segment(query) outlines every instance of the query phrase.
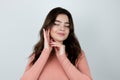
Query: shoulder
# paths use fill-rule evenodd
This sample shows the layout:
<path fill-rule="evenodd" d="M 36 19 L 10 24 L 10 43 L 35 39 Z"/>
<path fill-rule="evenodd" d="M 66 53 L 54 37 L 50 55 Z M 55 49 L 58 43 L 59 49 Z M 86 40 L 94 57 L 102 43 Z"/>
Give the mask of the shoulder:
<path fill-rule="evenodd" d="M 35 54 L 32 53 L 29 57 L 28 60 L 28 64 L 31 65 L 31 63 L 34 59 L 35 58 Z"/>
<path fill-rule="evenodd" d="M 75 62 L 75 66 L 77 67 L 80 62 L 85 58 L 86 58 L 85 53 L 82 49 L 81 51 L 77 58 Z"/>

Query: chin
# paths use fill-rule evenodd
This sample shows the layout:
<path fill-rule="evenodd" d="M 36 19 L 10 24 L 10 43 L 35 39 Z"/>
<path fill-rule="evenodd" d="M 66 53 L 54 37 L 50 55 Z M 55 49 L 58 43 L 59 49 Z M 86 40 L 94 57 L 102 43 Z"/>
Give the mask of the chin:
<path fill-rule="evenodd" d="M 58 42 L 62 42 L 66 39 L 54 39 L 54 41 Z"/>
<path fill-rule="evenodd" d="M 52 37 L 54 41 L 61 42 L 62 42 L 68 38 L 64 37 Z"/>

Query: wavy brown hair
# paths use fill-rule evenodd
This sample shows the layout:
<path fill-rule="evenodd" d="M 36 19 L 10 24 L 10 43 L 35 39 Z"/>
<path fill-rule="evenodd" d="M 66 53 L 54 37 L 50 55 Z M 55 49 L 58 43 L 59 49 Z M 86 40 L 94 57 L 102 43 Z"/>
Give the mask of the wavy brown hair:
<path fill-rule="evenodd" d="M 52 9 L 48 14 L 41 29 L 39 35 L 40 33 L 40 39 L 35 46 L 33 52 L 30 57 L 34 54 L 35 54 L 35 56 L 31 63 L 33 65 L 37 60 L 41 54 L 42 51 L 44 46 L 44 41 L 43 32 L 43 28 L 46 30 L 51 28 L 54 23 L 56 18 L 59 14 L 63 14 L 68 16 L 70 25 L 69 26 L 70 30 L 69 28 L 70 32 L 67 39 L 65 40 L 64 40 L 63 44 L 67 47 L 65 48 L 67 56 L 70 61 L 74 66 L 75 64 L 75 62 L 79 54 L 80 56 L 81 52 L 81 48 L 77 38 L 76 37 L 74 31 L 74 26 L 72 17 L 70 13 L 70 12 L 65 9 L 60 7 L 55 7 L 57 8 Z"/>

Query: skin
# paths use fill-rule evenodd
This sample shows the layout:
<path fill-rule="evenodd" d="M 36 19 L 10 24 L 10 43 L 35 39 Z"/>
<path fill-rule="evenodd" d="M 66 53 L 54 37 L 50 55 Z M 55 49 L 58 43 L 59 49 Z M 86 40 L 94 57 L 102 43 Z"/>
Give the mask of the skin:
<path fill-rule="evenodd" d="M 65 38 L 66 40 L 69 34 L 69 20 L 67 16 L 68 15 L 60 14 L 59 14 L 56 19 L 54 23 L 55 23 L 51 29 L 46 31 L 44 30 L 46 29 L 43 29 L 44 35 L 44 41 L 45 39 L 44 44 L 44 49 L 46 49 L 50 51 L 50 53 L 53 48 L 54 48 L 56 52 L 56 55 L 65 55 L 65 45 L 63 45 L 63 40 L 64 42 Z M 50 35 L 51 37 L 53 39 L 50 39 Z"/>

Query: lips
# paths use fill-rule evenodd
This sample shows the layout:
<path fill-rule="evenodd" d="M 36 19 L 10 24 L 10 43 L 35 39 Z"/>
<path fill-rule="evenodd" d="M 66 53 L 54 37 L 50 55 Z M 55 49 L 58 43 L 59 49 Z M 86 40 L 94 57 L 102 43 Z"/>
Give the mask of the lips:
<path fill-rule="evenodd" d="M 58 35 L 62 36 L 66 35 L 63 33 L 57 33 Z"/>

